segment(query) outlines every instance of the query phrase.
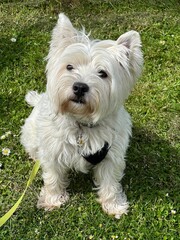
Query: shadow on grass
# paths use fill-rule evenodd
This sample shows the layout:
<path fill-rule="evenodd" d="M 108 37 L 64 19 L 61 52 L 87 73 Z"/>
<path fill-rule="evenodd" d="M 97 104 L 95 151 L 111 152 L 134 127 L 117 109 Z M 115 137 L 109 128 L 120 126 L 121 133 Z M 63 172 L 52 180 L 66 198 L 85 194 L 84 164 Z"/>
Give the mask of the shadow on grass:
<path fill-rule="evenodd" d="M 4 57 L 2 57 L 0 63 L 0 72 L 2 72 L 2 78 L 1 83 L 3 87 L 2 91 L 0 95 L 0 108 L 1 106 L 0 119 L 4 119 L 4 122 L 11 118 L 11 116 L 17 112 L 24 110 L 25 105 L 24 98 L 25 92 L 30 88 L 33 83 L 37 82 L 37 89 L 41 87 L 45 78 L 44 69 L 44 64 L 43 60 L 47 53 L 46 51 L 48 46 L 47 42 L 50 38 L 50 33 L 52 28 L 51 23 L 49 19 L 42 18 L 38 20 L 38 22 L 34 24 L 32 23 L 26 28 L 19 29 L 15 38 L 17 42 L 12 42 L 11 38 L 13 37 L 10 31 L 3 33 L 0 37 L 0 55 Z M 42 69 L 42 71 L 36 71 L 36 67 Z M 46 32 L 48 35 L 43 34 Z M 21 90 L 25 88 L 25 91 Z"/>
<path fill-rule="evenodd" d="M 156 196 L 163 196 L 167 193 L 175 199 L 179 198 L 180 164 L 178 155 L 178 151 L 167 141 L 163 140 L 153 133 L 148 132 L 146 129 L 138 128 L 135 127 L 133 130 L 133 138 L 131 139 L 131 143 L 127 153 L 127 164 L 126 173 L 125 177 L 123 181 L 128 187 L 127 193 L 129 194 L 132 201 L 135 197 L 136 201 L 141 195 L 145 199 L 151 200 L 156 198 Z"/>
<path fill-rule="evenodd" d="M 23 29 L 19 29 L 17 34 L 14 38 L 16 39 L 16 43 L 12 41 L 13 36 L 11 36 L 9 32 L 5 34 L 2 34 L 1 38 L 0 39 L 0 52 L 1 56 L 3 56 L 1 59 L 0 66 L 0 70 L 1 72 L 4 68 L 8 67 L 8 69 L 15 69 L 17 66 L 28 67 L 28 63 L 27 61 L 27 66 L 24 66 L 23 58 L 27 57 L 27 56 L 30 52 L 34 53 L 37 52 L 37 49 L 42 50 L 43 45 L 44 47 L 48 46 L 47 44 L 48 40 L 47 39 L 43 37 L 45 39 L 38 38 L 38 35 L 43 34 L 40 32 L 48 32 L 50 37 L 50 35 L 53 24 L 51 25 L 48 18 L 47 22 L 45 19 L 41 20 L 40 20 L 35 24 L 30 25 L 28 28 Z M 45 43 L 44 45 L 42 41 L 46 42 Z M 38 44 L 38 47 L 35 45 Z M 42 57 L 41 61 L 44 58 Z M 45 50 L 43 51 L 43 55 Z"/>
<path fill-rule="evenodd" d="M 159 196 L 164 196 L 167 192 L 171 196 L 176 199 L 179 197 L 179 186 L 180 178 L 179 174 L 180 170 L 180 164 L 178 158 L 178 153 L 176 149 L 172 147 L 168 141 L 163 140 L 153 133 L 149 133 L 146 129 L 140 128 L 133 128 L 133 136 L 131 140 L 130 146 L 127 153 L 127 166 L 125 172 L 125 176 L 123 179 L 123 187 L 128 196 L 129 201 L 135 201 L 142 197 L 145 199 L 152 200 Z M 75 174 L 73 173 L 71 176 L 71 183 L 69 188 L 72 195 L 75 194 L 81 193 L 85 194 L 92 191 L 92 187 L 94 187 L 91 174 L 81 174 L 83 173 Z"/>

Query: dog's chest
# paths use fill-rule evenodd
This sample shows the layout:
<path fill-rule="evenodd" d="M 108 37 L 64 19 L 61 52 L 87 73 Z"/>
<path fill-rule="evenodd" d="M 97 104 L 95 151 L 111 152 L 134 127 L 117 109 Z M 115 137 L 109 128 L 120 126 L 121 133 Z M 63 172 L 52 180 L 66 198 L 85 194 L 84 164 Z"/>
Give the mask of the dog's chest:
<path fill-rule="evenodd" d="M 106 129 L 102 126 L 97 126 L 95 127 L 90 128 L 88 127 L 81 127 L 77 129 L 75 146 L 76 145 L 77 146 L 79 153 L 81 153 L 85 155 L 92 154 L 93 154 L 102 149 L 106 142 L 110 144 L 111 146 L 113 137 L 112 131 L 110 131 L 107 127 Z"/>
<path fill-rule="evenodd" d="M 91 128 L 87 127 L 78 127 L 71 126 L 59 128 L 58 133 L 59 136 L 56 138 L 57 142 L 58 160 L 66 163 L 66 165 L 72 165 L 74 164 L 78 166 L 80 162 L 85 164 L 90 163 L 95 165 L 102 161 L 106 156 L 112 143 L 114 137 L 114 133 L 107 128 L 101 127 L 99 126 Z"/>

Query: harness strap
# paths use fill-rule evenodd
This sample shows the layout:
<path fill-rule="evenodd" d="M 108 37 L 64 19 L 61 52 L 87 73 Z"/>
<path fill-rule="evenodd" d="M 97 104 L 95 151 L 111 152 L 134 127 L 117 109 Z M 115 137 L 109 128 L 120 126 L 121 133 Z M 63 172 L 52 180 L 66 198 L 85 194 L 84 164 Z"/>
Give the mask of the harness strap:
<path fill-rule="evenodd" d="M 104 146 L 98 151 L 96 153 L 88 155 L 82 155 L 84 158 L 85 159 L 93 165 L 96 165 L 102 161 L 106 156 L 110 148 L 108 142 L 105 142 Z"/>

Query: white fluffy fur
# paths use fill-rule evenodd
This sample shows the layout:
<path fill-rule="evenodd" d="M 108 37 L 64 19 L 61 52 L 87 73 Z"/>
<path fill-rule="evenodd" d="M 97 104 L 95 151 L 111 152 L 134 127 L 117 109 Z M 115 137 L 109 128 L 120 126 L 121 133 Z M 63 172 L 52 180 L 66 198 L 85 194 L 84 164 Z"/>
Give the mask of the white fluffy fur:
<path fill-rule="evenodd" d="M 97 187 L 99 200 L 104 211 L 118 218 L 124 213 L 127 214 L 128 204 L 120 183 L 125 167 L 125 155 L 131 133 L 131 122 L 130 117 L 123 106 L 124 101 L 128 96 L 137 78 L 140 74 L 143 61 L 141 50 L 141 44 L 139 34 L 134 31 L 127 32 L 119 37 L 117 41 L 108 40 L 102 41 L 92 40 L 83 32 L 77 31 L 72 25 L 70 21 L 64 14 L 60 14 L 58 22 L 53 31 L 50 49 L 47 59 L 47 89 L 45 93 L 41 94 L 32 91 L 27 94 L 26 101 L 34 107 L 32 112 L 26 120 L 22 130 L 21 141 L 27 151 L 33 159 L 40 159 L 41 165 L 43 172 L 44 187 L 42 188 L 38 202 L 38 207 L 42 207 L 49 210 L 60 206 L 66 202 L 69 197 L 66 189 L 69 183 L 68 175 L 69 170 L 73 169 L 86 173 L 92 168 L 94 175 L 94 181 Z M 104 142 L 108 142 L 111 147 L 105 159 L 94 167 L 83 158 L 80 153 L 85 154 L 92 154 L 103 148 Z M 74 98 L 72 87 L 75 82 L 80 82 L 85 83 L 89 86 L 89 90 L 84 97 L 84 103 L 78 103 L 71 100 Z M 83 144 L 81 148 L 78 147 L 77 138 L 82 134 Z M 103 79 L 99 73 L 102 69 L 108 76 Z M 69 64 L 73 66 L 72 71 L 66 68 Z M 88 128 L 88 123 L 94 126 Z"/>

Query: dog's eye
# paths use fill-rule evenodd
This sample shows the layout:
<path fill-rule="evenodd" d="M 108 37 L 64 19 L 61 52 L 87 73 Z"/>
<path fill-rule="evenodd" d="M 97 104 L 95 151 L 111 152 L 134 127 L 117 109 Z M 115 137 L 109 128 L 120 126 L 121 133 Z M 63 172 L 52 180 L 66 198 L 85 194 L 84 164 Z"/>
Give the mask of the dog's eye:
<path fill-rule="evenodd" d="M 74 69 L 72 65 L 68 64 L 66 67 L 66 69 L 70 71 L 70 70 Z"/>
<path fill-rule="evenodd" d="M 98 73 L 99 77 L 103 78 L 107 78 L 108 77 L 107 73 L 103 70 L 100 70 Z"/>

